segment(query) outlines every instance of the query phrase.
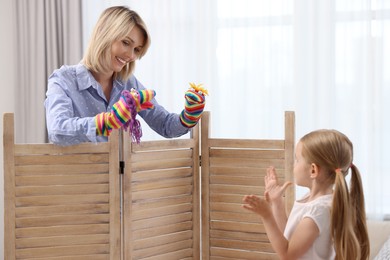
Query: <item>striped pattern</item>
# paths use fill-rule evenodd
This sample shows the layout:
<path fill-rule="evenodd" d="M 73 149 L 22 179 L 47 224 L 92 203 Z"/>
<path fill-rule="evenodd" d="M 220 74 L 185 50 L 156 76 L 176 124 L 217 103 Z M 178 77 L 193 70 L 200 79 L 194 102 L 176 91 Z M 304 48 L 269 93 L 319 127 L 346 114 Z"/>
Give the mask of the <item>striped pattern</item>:
<path fill-rule="evenodd" d="M 124 125 L 132 118 L 131 111 L 130 99 L 133 99 L 135 102 L 135 108 L 136 112 L 146 109 L 150 109 L 154 107 L 153 103 L 149 102 L 155 97 L 155 90 L 139 90 L 141 91 L 132 90 L 130 93 L 128 90 L 124 90 L 118 102 L 114 104 L 111 112 L 104 112 L 97 115 L 96 114 L 95 121 L 97 135 L 105 136 L 109 136 L 112 129 L 119 129 Z"/>
<path fill-rule="evenodd" d="M 118 129 L 129 120 L 131 119 L 130 109 L 122 95 L 120 100 L 114 104 L 111 112 L 105 112 L 98 114 L 95 118 L 96 130 L 98 135 L 105 136 L 109 136 L 112 129 Z"/>
<path fill-rule="evenodd" d="M 181 112 L 180 117 L 181 123 L 185 126 L 189 128 L 194 127 L 197 123 L 201 117 L 202 114 L 205 106 L 205 97 L 204 95 L 199 93 L 192 89 L 189 89 L 185 94 L 185 109 Z"/>
<path fill-rule="evenodd" d="M 140 89 L 139 94 L 137 102 L 136 100 L 138 113 L 140 110 L 149 109 L 153 108 L 154 107 L 153 103 L 149 102 L 155 97 L 156 94 L 154 90 L 141 90 Z M 139 108 L 139 111 L 138 109 Z"/>

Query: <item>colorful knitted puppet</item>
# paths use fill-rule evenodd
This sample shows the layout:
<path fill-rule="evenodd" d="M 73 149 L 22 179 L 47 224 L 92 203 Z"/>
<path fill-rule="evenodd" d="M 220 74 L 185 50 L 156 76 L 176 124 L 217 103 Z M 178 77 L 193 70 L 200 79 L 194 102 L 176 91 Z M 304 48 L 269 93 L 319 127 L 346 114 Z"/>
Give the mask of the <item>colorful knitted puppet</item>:
<path fill-rule="evenodd" d="M 95 120 L 97 134 L 104 136 L 109 136 L 112 129 L 117 129 L 122 128 L 125 130 L 129 130 L 129 133 L 132 137 L 132 141 L 139 143 L 142 133 L 140 122 L 136 118 L 137 113 L 142 110 L 147 109 L 153 108 L 153 104 L 150 102 L 155 96 L 155 90 L 142 90 L 138 91 L 134 89 L 130 90 L 132 91 L 124 90 L 122 93 L 119 101 L 114 104 L 111 112 L 104 112 L 96 115 Z"/>
<path fill-rule="evenodd" d="M 180 113 L 180 120 L 183 125 L 189 128 L 194 127 L 200 119 L 205 105 L 205 95 L 208 95 L 208 91 L 202 87 L 202 84 L 197 85 L 193 83 L 190 83 L 190 88 L 186 91 L 185 96 L 185 106 L 184 110 Z"/>

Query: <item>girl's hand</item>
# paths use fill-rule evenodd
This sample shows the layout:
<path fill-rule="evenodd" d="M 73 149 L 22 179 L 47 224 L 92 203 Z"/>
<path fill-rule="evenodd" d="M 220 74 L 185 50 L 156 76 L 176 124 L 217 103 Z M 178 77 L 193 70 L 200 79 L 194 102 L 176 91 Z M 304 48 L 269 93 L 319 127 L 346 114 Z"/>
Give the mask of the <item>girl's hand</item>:
<path fill-rule="evenodd" d="M 267 173 L 265 177 L 265 193 L 268 193 L 270 203 L 271 202 L 278 200 L 282 198 L 284 193 L 288 186 L 292 184 L 293 183 L 288 181 L 281 185 L 279 183 L 278 176 L 277 176 L 275 168 L 271 166 L 267 168 Z"/>
<path fill-rule="evenodd" d="M 244 205 L 243 203 L 242 207 L 255 213 L 259 215 L 263 218 L 266 218 L 272 216 L 272 211 L 271 206 L 269 202 L 269 197 L 268 193 L 265 193 L 265 199 L 263 199 L 255 195 L 245 195 L 243 199 Z"/>

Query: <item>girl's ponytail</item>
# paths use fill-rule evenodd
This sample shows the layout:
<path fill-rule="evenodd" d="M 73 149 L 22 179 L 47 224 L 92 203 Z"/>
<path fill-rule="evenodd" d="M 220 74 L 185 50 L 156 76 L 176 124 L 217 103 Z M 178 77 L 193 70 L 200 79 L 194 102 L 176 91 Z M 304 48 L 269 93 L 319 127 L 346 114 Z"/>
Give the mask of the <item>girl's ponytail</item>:
<path fill-rule="evenodd" d="M 359 242 L 361 254 L 361 259 L 368 259 L 370 254 L 369 240 L 366 222 L 365 203 L 364 199 L 362 182 L 360 173 L 357 167 L 353 164 L 351 164 L 351 173 L 352 171 L 351 180 L 350 196 L 351 202 L 352 214 L 354 218 L 354 228 L 356 236 Z"/>
<path fill-rule="evenodd" d="M 334 191 L 333 200 L 333 205 L 331 213 L 331 229 L 336 255 L 336 260 L 340 260 L 361 259 L 360 257 L 359 242 L 355 234 L 354 229 L 354 225 L 352 209 L 351 204 L 350 197 L 347 184 L 343 174 L 339 168 L 336 171 Z"/>

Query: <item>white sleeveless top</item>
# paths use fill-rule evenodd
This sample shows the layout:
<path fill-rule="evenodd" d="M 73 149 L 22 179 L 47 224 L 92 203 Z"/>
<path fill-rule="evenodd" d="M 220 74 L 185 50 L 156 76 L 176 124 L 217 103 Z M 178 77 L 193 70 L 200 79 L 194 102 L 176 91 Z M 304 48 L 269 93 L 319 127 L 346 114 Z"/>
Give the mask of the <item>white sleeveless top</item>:
<path fill-rule="evenodd" d="M 303 218 L 311 218 L 316 224 L 319 230 L 319 235 L 314 242 L 312 246 L 304 255 L 299 258 L 301 260 L 331 260 L 335 259 L 335 253 L 331 237 L 330 227 L 331 223 L 330 217 L 332 201 L 333 194 L 321 196 L 310 202 L 303 202 L 295 201 L 293 208 L 288 219 L 284 233 L 284 236 L 289 240 L 297 226 Z M 301 199 L 304 200 L 308 195 Z"/>

